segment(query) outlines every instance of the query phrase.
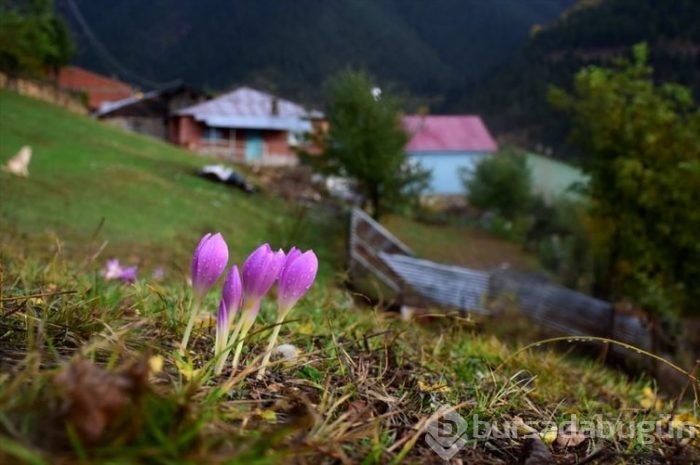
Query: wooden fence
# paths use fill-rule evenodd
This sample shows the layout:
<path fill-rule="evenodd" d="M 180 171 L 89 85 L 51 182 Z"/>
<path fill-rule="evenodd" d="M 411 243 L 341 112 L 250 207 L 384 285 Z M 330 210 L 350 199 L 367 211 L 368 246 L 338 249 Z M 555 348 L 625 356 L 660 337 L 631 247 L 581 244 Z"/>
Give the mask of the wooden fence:
<path fill-rule="evenodd" d="M 359 281 L 369 273 L 378 279 L 398 296 L 402 293 L 403 284 L 402 280 L 385 262 L 381 257 L 381 253 L 392 254 L 398 254 L 410 257 L 414 256 L 413 252 L 386 229 L 361 210 L 356 208 L 352 211 L 349 237 L 348 270 L 351 281 Z"/>
<path fill-rule="evenodd" d="M 565 336 L 594 336 L 614 339 L 648 351 L 654 349 L 652 332 L 647 323 L 638 316 L 616 313 L 612 304 L 554 284 L 538 275 L 502 270 L 487 272 L 436 263 L 416 258 L 410 249 L 384 228 L 359 209 L 355 209 L 352 214 L 349 238 L 349 268 L 351 280 L 365 279 L 367 272 L 375 277 L 395 293 L 395 302 L 413 306 L 426 306 L 452 308 L 484 315 L 495 315 L 491 305 L 497 298 L 505 296 L 511 299 L 528 318 L 549 333 Z"/>

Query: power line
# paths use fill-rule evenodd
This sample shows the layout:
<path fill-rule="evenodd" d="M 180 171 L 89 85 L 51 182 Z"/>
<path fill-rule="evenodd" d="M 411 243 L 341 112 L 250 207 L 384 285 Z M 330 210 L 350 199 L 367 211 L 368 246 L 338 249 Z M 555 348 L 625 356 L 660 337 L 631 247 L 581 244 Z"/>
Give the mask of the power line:
<path fill-rule="evenodd" d="M 176 86 L 182 83 L 182 79 L 178 79 L 167 82 L 157 82 L 149 80 L 129 69 L 120 63 L 108 50 L 94 33 L 75 3 L 71 0 L 64 0 L 76 21 L 80 27 L 102 63 L 111 71 L 118 75 L 126 76 L 132 81 L 153 89 L 160 90 Z"/>

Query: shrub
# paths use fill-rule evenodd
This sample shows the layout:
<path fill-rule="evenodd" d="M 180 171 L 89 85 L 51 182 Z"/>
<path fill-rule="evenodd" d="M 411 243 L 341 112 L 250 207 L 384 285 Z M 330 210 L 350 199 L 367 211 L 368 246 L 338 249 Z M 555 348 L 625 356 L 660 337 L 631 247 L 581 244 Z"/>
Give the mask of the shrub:
<path fill-rule="evenodd" d="M 464 168 L 459 172 L 471 204 L 477 208 L 486 211 L 492 211 L 510 220 L 525 213 L 531 205 L 532 197 L 532 176 L 526 158 L 523 154 L 508 149 L 491 156 L 485 157 L 476 167 L 473 171 Z"/>

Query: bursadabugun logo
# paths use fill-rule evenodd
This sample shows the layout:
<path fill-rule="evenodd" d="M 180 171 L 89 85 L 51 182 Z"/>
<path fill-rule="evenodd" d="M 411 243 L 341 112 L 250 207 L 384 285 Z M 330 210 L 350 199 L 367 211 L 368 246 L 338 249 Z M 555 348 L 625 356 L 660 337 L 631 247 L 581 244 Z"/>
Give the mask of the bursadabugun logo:
<path fill-rule="evenodd" d="M 468 440 L 464 437 L 468 426 L 467 421 L 451 406 L 446 404 L 439 407 L 437 411 L 429 418 L 425 426 L 426 432 L 425 440 L 429 447 L 435 451 L 437 455 L 444 460 L 448 460 L 460 451 Z"/>

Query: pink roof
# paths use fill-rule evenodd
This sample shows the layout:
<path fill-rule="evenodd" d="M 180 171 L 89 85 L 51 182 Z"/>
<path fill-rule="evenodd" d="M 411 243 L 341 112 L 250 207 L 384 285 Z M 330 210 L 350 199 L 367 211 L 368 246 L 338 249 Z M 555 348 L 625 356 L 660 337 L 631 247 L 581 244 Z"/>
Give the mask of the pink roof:
<path fill-rule="evenodd" d="M 430 116 L 410 115 L 403 118 L 403 122 L 411 137 L 406 149 L 410 152 L 417 151 L 468 151 L 491 152 L 495 151 L 499 148 L 479 116 L 467 115 L 452 115 Z"/>

